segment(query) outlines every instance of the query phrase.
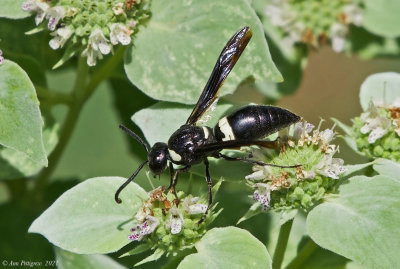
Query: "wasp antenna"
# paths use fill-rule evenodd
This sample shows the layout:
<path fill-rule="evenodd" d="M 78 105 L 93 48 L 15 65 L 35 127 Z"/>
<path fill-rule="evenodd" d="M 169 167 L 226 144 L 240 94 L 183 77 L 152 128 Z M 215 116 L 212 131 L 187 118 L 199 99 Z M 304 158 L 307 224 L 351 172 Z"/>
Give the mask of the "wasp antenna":
<path fill-rule="evenodd" d="M 123 125 L 120 124 L 119 127 L 121 129 L 136 140 L 137 141 L 144 146 L 147 152 L 151 151 L 150 150 L 150 146 L 146 143 L 136 134 L 131 130 Z"/>
<path fill-rule="evenodd" d="M 144 165 L 148 163 L 147 159 L 146 161 L 141 164 L 140 165 L 137 169 L 118 189 L 115 194 L 115 201 L 118 203 L 122 203 L 122 201 L 119 197 L 120 192 L 136 177 L 139 172 L 143 167 Z"/>

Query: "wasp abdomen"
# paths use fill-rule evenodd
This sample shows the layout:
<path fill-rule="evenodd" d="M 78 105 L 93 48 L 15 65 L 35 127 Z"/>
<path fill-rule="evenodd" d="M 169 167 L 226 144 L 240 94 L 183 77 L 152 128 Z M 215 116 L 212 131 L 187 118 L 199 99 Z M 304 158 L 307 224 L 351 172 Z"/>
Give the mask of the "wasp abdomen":
<path fill-rule="evenodd" d="M 256 140 L 264 137 L 282 129 L 300 120 L 300 117 L 293 113 L 285 109 L 272 106 L 253 105 L 244 107 L 221 119 L 215 127 L 214 129 L 216 141 L 241 140 Z"/>

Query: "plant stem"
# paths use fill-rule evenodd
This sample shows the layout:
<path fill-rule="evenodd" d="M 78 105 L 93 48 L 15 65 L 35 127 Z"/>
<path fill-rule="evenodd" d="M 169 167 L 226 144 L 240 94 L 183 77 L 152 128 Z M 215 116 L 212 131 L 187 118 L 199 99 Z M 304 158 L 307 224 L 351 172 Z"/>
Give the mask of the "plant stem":
<path fill-rule="evenodd" d="M 71 105 L 73 102 L 73 98 L 68 94 L 52 91 L 44 87 L 39 86 L 35 85 L 35 88 L 38 96 L 42 103 L 43 102 L 47 102 L 51 104 L 51 105 L 60 104 Z"/>
<path fill-rule="evenodd" d="M 65 148 L 69 141 L 75 127 L 82 108 L 99 84 L 110 76 L 113 70 L 118 64 L 124 55 L 125 47 L 122 46 L 117 49 L 116 53 L 93 74 L 89 82 L 87 84 L 88 73 L 89 69 L 83 57 L 80 57 L 78 61 L 77 75 L 72 92 L 72 102 L 70 103 L 69 110 L 65 119 L 61 133 L 60 132 L 59 142 L 49 158 L 49 167 L 45 169 L 38 175 L 36 184 L 33 189 L 34 195 L 38 202 L 41 202 L 44 189 L 52 175 L 63 153 Z"/>
<path fill-rule="evenodd" d="M 38 175 L 36 183 L 33 189 L 34 197 L 41 203 L 43 191 L 46 185 L 55 169 L 70 138 L 73 132 L 78 117 L 81 109 L 84 103 L 78 98 L 79 94 L 85 86 L 89 69 L 85 62 L 83 57 L 80 57 L 78 61 L 77 75 L 72 92 L 72 97 L 74 101 L 70 106 L 60 134 L 59 141 L 53 152 L 51 154 L 49 158 L 49 167 L 42 170 L 42 172 Z"/>
<path fill-rule="evenodd" d="M 306 261 L 318 247 L 318 246 L 314 241 L 309 238 L 307 242 L 297 255 L 290 263 L 286 268 L 287 269 L 294 269 L 299 268 L 303 265 L 304 261 Z"/>
<path fill-rule="evenodd" d="M 285 223 L 281 226 L 279 234 L 277 243 L 273 257 L 272 266 L 273 269 L 280 269 L 282 264 L 287 245 L 288 240 L 293 222 L 293 218 Z"/>

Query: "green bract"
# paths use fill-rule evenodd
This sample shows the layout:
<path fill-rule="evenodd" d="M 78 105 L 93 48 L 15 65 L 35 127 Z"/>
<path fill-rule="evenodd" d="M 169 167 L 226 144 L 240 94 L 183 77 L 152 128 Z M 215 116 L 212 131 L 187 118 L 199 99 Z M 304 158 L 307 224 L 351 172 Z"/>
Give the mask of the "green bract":
<path fill-rule="evenodd" d="M 22 5 L 22 9 L 32 13 L 36 13 L 35 22 L 38 27 L 30 32 L 31 34 L 46 28 L 44 21 L 47 20 L 47 27 L 52 33 L 53 38 L 50 40 L 49 44 L 52 49 L 58 49 L 65 46 L 66 50 L 64 56 L 54 67 L 58 67 L 75 54 L 80 54 L 87 57 L 87 63 L 90 67 L 96 65 L 96 61 L 111 52 L 112 46 L 117 44 L 128 45 L 131 43 L 131 35 L 137 31 L 138 24 L 149 17 L 149 0 L 134 1 L 112 0 L 95 1 L 85 0 L 61 0 L 55 1 L 33 0 L 27 0 Z"/>

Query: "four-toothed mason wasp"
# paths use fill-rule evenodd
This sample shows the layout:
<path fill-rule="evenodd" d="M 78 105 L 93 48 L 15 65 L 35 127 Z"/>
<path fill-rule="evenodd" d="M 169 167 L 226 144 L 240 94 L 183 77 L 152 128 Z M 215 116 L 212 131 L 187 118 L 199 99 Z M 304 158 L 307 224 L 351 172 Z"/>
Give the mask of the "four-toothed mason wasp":
<path fill-rule="evenodd" d="M 199 223 L 204 220 L 212 203 L 212 183 L 209 168 L 208 157 L 221 158 L 230 161 L 242 161 L 254 164 L 275 166 L 287 168 L 293 168 L 300 165 L 283 166 L 268 164 L 250 159 L 226 156 L 220 152 L 224 149 L 233 149 L 245 146 L 257 145 L 263 147 L 273 148 L 277 146 L 277 141 L 265 141 L 259 140 L 298 121 L 300 117 L 289 111 L 278 107 L 262 105 L 250 105 L 242 108 L 221 119 L 214 128 L 196 126 L 207 110 L 217 101 L 219 89 L 239 58 L 252 36 L 252 32 L 249 27 L 244 27 L 235 34 L 227 43 L 223 49 L 217 61 L 209 79 L 197 103 L 185 124 L 172 134 L 167 143 L 157 142 L 150 148 L 140 137 L 124 126 L 119 127 L 144 146 L 148 154 L 148 159 L 140 165 L 133 175 L 115 192 L 115 200 L 120 203 L 119 194 L 125 186 L 133 180 L 145 164 L 149 163 L 149 168 L 154 175 L 160 175 L 169 166 L 171 177 L 169 188 L 175 193 L 175 187 L 177 183 L 179 173 L 188 171 L 191 166 L 203 162 L 205 166 L 205 173 L 208 186 L 208 208 Z M 183 167 L 175 170 L 173 164 L 180 165 Z"/>

